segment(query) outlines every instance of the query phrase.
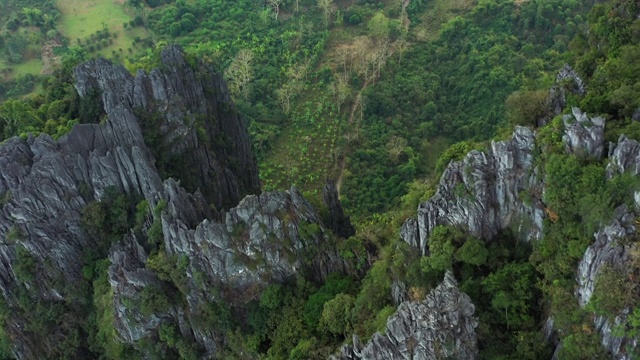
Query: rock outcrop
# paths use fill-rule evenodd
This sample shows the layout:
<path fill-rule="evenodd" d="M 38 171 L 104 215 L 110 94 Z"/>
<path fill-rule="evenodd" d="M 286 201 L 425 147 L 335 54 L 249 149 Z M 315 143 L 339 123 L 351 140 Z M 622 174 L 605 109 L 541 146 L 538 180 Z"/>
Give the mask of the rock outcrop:
<path fill-rule="evenodd" d="M 640 172 L 640 145 L 637 141 L 626 138 L 624 135 L 621 135 L 617 144 L 610 143 L 609 150 L 608 162 L 606 170 L 607 176 L 610 179 L 615 175 L 627 172 L 637 176 Z"/>
<path fill-rule="evenodd" d="M 600 117 L 589 117 L 578 108 L 574 107 L 572 110 L 572 115 L 564 115 L 563 120 L 565 129 L 563 137 L 563 142 L 565 146 L 565 150 L 578 156 L 586 156 L 600 160 L 604 151 L 604 119 Z"/>
<path fill-rule="evenodd" d="M 153 135 L 146 140 L 154 154 L 157 167 L 163 175 L 180 179 L 183 187 L 192 192 L 200 190 L 209 203 L 215 204 L 218 209 L 228 208 L 235 205 L 246 193 L 259 193 L 259 183 L 256 162 L 250 148 L 250 143 L 246 127 L 239 117 L 222 77 L 203 64 L 189 61 L 178 46 L 169 46 L 160 53 L 160 66 L 147 73 L 140 69 L 134 78 L 124 67 L 114 65 L 103 59 L 90 61 L 77 67 L 74 71 L 77 80 L 76 87 L 81 97 L 100 94 L 105 111 L 110 118 L 118 116 L 136 117 L 141 127 Z"/>
<path fill-rule="evenodd" d="M 160 68 L 147 73 L 140 70 L 135 78 L 123 68 L 102 60 L 91 61 L 75 69 L 78 93 L 88 101 L 100 97 L 105 113 L 99 123 L 76 125 L 70 133 L 55 141 L 46 135 L 26 139 L 12 138 L 0 146 L 0 290 L 9 312 L 5 329 L 12 341 L 14 357 L 24 359 L 92 357 L 87 344 L 82 310 L 87 307 L 81 286 L 88 286 L 83 267 L 87 258 L 108 255 L 111 263 L 107 277 L 112 288 L 114 308 L 114 326 L 118 340 L 135 348 L 140 339 L 157 336 L 161 324 L 173 324 L 184 338 L 191 339 L 213 357 L 225 336 L 201 324 L 204 305 L 231 300 L 240 304 L 253 298 L 270 282 L 287 280 L 299 273 L 311 274 L 322 280 L 329 272 L 345 272 L 345 267 L 315 211 L 296 190 L 243 197 L 258 190 L 257 168 L 249 147 L 248 134 L 231 101 L 221 77 L 201 63 L 188 61 L 178 47 L 167 47 L 160 56 Z M 141 228 L 131 232 L 107 252 L 108 247 L 99 236 L 89 236 L 81 221 L 84 208 L 113 192 L 123 194 L 134 201 L 146 200 L 149 209 Z M 169 307 L 152 311 L 140 307 L 154 288 L 168 291 L 159 293 L 177 300 Z M 47 334 L 33 334 L 31 307 L 59 315 L 42 330 Z M 159 242 L 153 245 L 147 238 L 153 224 L 162 230 Z M 179 267 L 179 271 L 172 274 L 180 283 L 159 271 L 159 267 Z M 164 257 L 150 265 L 150 255 L 158 256 L 159 246 Z M 171 174 L 175 179 L 161 180 Z"/>
<path fill-rule="evenodd" d="M 205 220 L 193 227 L 179 219 L 181 213 L 191 211 L 180 207 L 170 196 L 162 218 L 165 250 L 169 259 L 184 259 L 184 283 L 179 286 L 180 292 L 186 295 L 186 304 L 182 307 L 171 307 L 160 313 L 143 316 L 137 308 L 127 305 L 139 301 L 145 288 L 163 285 L 155 273 L 147 269 L 147 255 L 134 238 L 129 237 L 121 244 L 113 247 L 110 256 L 113 264 L 109 270 L 116 309 L 116 329 L 124 342 L 133 344 L 138 340 L 155 336 L 161 323 L 178 324 L 184 336 L 191 338 L 211 354 L 215 354 L 223 344 L 224 336 L 209 326 L 203 326 L 199 318 L 202 310 L 211 303 L 223 302 L 232 307 L 241 307 L 248 302 L 257 299 L 267 285 L 295 280 L 296 274 L 301 274 L 312 280 L 323 281 L 329 273 L 343 273 L 347 271 L 345 264 L 339 256 L 327 230 L 322 227 L 320 218 L 316 211 L 295 188 L 285 192 L 273 192 L 247 197 L 227 213 L 223 222 Z"/>
<path fill-rule="evenodd" d="M 17 307 L 20 301 L 19 294 L 24 292 L 34 303 L 39 301 L 58 306 L 76 306 L 68 296 L 74 284 L 82 283 L 83 258 L 92 249 L 101 247 L 98 239 L 87 235 L 80 225 L 82 211 L 88 203 L 103 196 L 107 188 L 111 187 L 133 198 L 146 198 L 153 206 L 161 196 L 162 183 L 153 164 L 135 117 L 121 107 L 115 107 L 103 125 L 78 125 L 67 135 L 56 142 L 46 135 L 24 139 L 12 138 L 0 146 L 0 192 L 6 199 L 0 210 L 0 258 L 0 288 L 5 302 L 9 308 Z M 52 333 L 46 339 L 31 335 L 23 327 L 24 318 L 14 312 L 15 317 L 7 323 L 18 325 L 7 329 L 16 346 L 13 353 L 17 358 L 36 359 L 55 353 L 64 334 Z"/>
<path fill-rule="evenodd" d="M 596 287 L 598 277 L 604 268 L 608 267 L 618 269 L 624 273 L 628 270 L 633 243 L 629 239 L 635 237 L 637 232 L 636 215 L 634 211 L 623 205 L 617 209 L 613 220 L 606 226 L 595 233 L 595 242 L 587 248 L 578 268 L 576 295 L 581 306 L 585 307 L 591 299 Z M 625 309 L 611 318 L 604 316 L 594 316 L 594 328 L 599 332 L 602 345 L 612 354 L 612 358 L 619 360 L 627 360 L 632 358 L 632 353 L 638 346 L 640 339 L 623 336 L 617 336 L 613 329 L 618 326 L 625 326 L 630 309 Z M 621 135 L 617 144 L 610 144 L 609 157 L 606 172 L 608 178 L 627 172 L 637 176 L 640 166 L 640 144 Z M 640 207 L 640 193 L 636 192 L 634 198 L 636 210 Z"/>
<path fill-rule="evenodd" d="M 629 246 L 624 244 L 622 240 L 634 234 L 636 230 L 633 224 L 635 216 L 629 212 L 625 205 L 616 210 L 616 215 L 614 220 L 609 224 L 595 233 L 595 242 L 590 246 L 586 250 L 582 260 L 579 265 L 577 276 L 578 288 L 576 292 L 580 304 L 583 308 L 589 301 L 594 291 L 598 275 L 603 267 L 608 266 L 618 266 L 628 261 L 628 256 Z"/>
<path fill-rule="evenodd" d="M 511 229 L 516 235 L 525 240 L 539 240 L 542 234 L 542 222 L 544 215 L 544 206 L 541 200 L 544 184 L 533 162 L 533 157 L 535 146 L 535 133 L 527 128 L 517 126 L 511 139 L 506 141 L 492 142 L 490 149 L 483 151 L 473 150 L 460 161 L 451 162 L 444 171 L 435 195 L 427 201 L 419 205 L 417 220 L 409 219 L 402 225 L 401 236 L 406 242 L 421 249 L 424 256 L 428 254 L 427 240 L 434 227 L 441 225 L 454 225 L 468 230 L 471 235 L 489 241 L 502 230 Z M 565 115 L 563 139 L 567 153 L 600 159 L 604 151 L 604 119 L 597 117 L 590 117 L 577 108 L 572 108 L 572 115 Z M 632 160 L 624 158 L 621 165 L 625 169 Z M 632 146 L 630 143 L 621 146 Z"/>
<path fill-rule="evenodd" d="M 450 163 L 444 172 L 435 195 L 419 206 L 417 219 L 407 219 L 399 233 L 405 242 L 420 249 L 423 255 L 428 255 L 428 239 L 434 227 L 441 225 L 455 225 L 468 231 L 471 235 L 489 241 L 502 230 L 510 228 L 528 240 L 539 240 L 542 234 L 544 207 L 541 200 L 544 189 L 544 184 L 533 164 L 533 155 L 535 144 L 535 134 L 530 129 L 517 127 L 511 140 L 491 143 L 491 149 L 483 152 L 473 150 L 460 161 Z M 594 234 L 597 241 L 587 249 L 578 271 L 578 288 L 576 292 L 580 305 L 585 306 L 593 293 L 598 275 L 603 266 L 624 266 L 629 258 L 629 246 L 624 244 L 621 240 L 635 235 L 635 213 L 623 205 L 617 209 L 614 221 Z M 564 129 L 562 139 L 567 153 L 599 160 L 604 154 L 604 118 L 590 117 L 577 108 L 572 108 L 572 114 L 563 116 Z M 606 171 L 608 178 L 627 171 L 637 175 L 640 171 L 640 144 L 621 135 L 618 145 L 609 145 L 609 164 Z M 602 337 L 602 344 L 618 359 L 626 359 L 626 351 L 636 346 L 638 340 L 615 337 L 610 330 L 615 326 L 605 318 L 597 316 L 594 323 Z M 545 329 L 548 339 L 553 336 L 553 320 L 549 319 Z M 615 323 L 624 323 L 629 308 L 615 318 Z M 399 287 L 394 287 L 394 298 L 402 298 Z M 640 192 L 636 192 L 636 207 L 640 207 Z M 522 195 L 527 195 L 526 202 Z"/>
<path fill-rule="evenodd" d="M 545 124 L 554 117 L 562 113 L 564 110 L 567 104 L 566 100 L 567 92 L 579 96 L 584 96 L 586 92 L 586 88 L 584 82 L 575 71 L 566 63 L 556 76 L 556 82 L 549 91 L 548 100 L 548 104 L 550 112 L 550 116 L 539 120 L 537 126 L 541 126 Z"/>
<path fill-rule="evenodd" d="M 607 267 L 615 269 L 623 269 L 628 265 L 631 243 L 624 241 L 635 234 L 636 229 L 634 225 L 635 215 L 628 210 L 625 205 L 616 210 L 616 215 L 614 220 L 595 234 L 595 241 L 586 251 L 584 256 L 579 265 L 577 276 L 578 287 L 576 293 L 580 306 L 585 307 L 591 299 L 596 287 L 597 280 L 603 269 Z M 629 360 L 633 358 L 631 355 L 638 344 L 639 339 L 616 335 L 613 329 L 617 326 L 626 324 L 627 316 L 631 309 L 623 309 L 620 313 L 615 315 L 612 320 L 604 316 L 594 316 L 594 327 L 600 334 L 602 344 L 611 354 L 613 359 L 620 360 Z"/>
<path fill-rule="evenodd" d="M 339 195 L 336 186 L 335 181 L 328 178 L 323 190 L 323 200 L 328 212 L 326 222 L 327 220 L 327 227 L 337 235 L 346 239 L 355 234 L 355 229 L 351 223 L 349 217 L 345 215 L 339 200 Z"/>
<path fill-rule="evenodd" d="M 503 229 L 510 228 L 527 240 L 538 239 L 541 235 L 543 214 L 543 206 L 536 194 L 541 194 L 541 183 L 533 164 L 533 152 L 535 145 L 535 138 L 532 130 L 522 127 L 517 127 L 511 140 L 491 143 L 491 148 L 486 151 L 471 151 L 463 160 L 449 163 L 442 176 L 436 194 L 430 199 L 419 206 L 417 223 L 410 219 L 405 223 L 401 232 L 404 240 L 420 249 L 425 256 L 428 252 L 427 241 L 434 227 L 441 225 L 453 225 L 465 228 L 474 236 L 489 241 Z M 526 198 L 525 194 L 534 194 Z"/>
<path fill-rule="evenodd" d="M 457 284 L 451 272 L 447 272 L 443 282 L 430 292 L 423 301 L 417 302 L 406 301 L 399 306 L 396 312 L 387 321 L 387 328 L 384 334 L 376 333 L 368 343 L 363 346 L 355 335 L 353 345 L 344 346 L 338 355 L 331 358 L 334 360 L 352 360 L 361 359 L 365 360 L 434 359 L 452 358 L 457 359 L 475 359 L 479 356 L 477 340 L 475 329 L 478 325 L 478 321 L 474 316 L 475 308 L 469 297 L 457 288 Z"/>

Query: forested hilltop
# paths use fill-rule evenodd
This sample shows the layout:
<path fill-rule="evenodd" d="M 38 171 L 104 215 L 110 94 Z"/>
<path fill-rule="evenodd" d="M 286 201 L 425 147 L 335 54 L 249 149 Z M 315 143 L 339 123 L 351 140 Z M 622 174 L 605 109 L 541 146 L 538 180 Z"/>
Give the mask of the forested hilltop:
<path fill-rule="evenodd" d="M 107 358 L 344 359 L 431 358 L 544 359 L 637 358 L 640 315 L 638 227 L 640 150 L 640 5 L 634 0 L 587 1 L 333 0 L 53 1 L 5 0 L 0 5 L 0 290 L 2 294 L 0 352 L 3 358 Z"/>

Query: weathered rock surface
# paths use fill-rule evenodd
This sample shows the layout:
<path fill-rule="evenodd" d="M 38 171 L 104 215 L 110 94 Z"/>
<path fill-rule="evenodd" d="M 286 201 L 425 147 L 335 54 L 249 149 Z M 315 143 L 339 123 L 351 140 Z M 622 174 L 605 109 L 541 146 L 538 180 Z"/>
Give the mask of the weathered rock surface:
<path fill-rule="evenodd" d="M 597 277 L 604 266 L 618 266 L 628 261 L 628 254 L 629 246 L 624 244 L 622 240 L 634 234 L 636 229 L 633 225 L 634 215 L 624 206 L 616 210 L 617 213 L 615 218 L 611 223 L 595 233 L 595 242 L 586 250 L 582 260 L 579 265 L 577 274 L 578 288 L 576 291 L 580 305 L 584 307 L 590 300 L 596 285 Z"/>
<path fill-rule="evenodd" d="M 624 135 L 621 135 L 618 141 L 618 144 L 610 144 L 609 149 L 609 161 L 606 170 L 608 179 L 615 175 L 627 172 L 636 175 L 640 173 L 640 145 L 637 141 L 626 138 Z"/>
<path fill-rule="evenodd" d="M 250 150 L 246 128 L 237 114 L 220 76 L 198 63 L 198 76 L 188 64 L 179 48 L 169 46 L 161 55 L 162 70 L 155 69 L 149 74 L 140 71 L 135 79 L 123 68 L 102 60 L 91 61 L 75 70 L 80 96 L 100 95 L 106 116 L 99 124 L 76 125 L 70 133 L 56 141 L 45 135 L 26 139 L 12 138 L 0 145 L 0 291 L 9 309 L 27 308 L 25 300 L 44 308 L 54 307 L 64 312 L 64 325 L 50 327 L 45 337 L 32 333 L 25 318 L 19 311 L 10 312 L 6 330 L 13 343 L 14 357 L 24 359 L 55 358 L 66 352 L 64 339 L 84 325 L 73 311 L 84 306 L 76 293 L 83 280 L 84 255 L 103 246 L 95 237 L 87 236 L 81 225 L 82 211 L 89 202 L 101 199 L 109 187 L 134 199 L 146 199 L 151 210 L 163 199 L 168 203 L 159 220 L 165 230 L 165 246 L 171 254 L 197 254 L 194 261 L 219 261 L 210 271 L 224 270 L 226 278 L 212 272 L 208 275 L 218 281 L 228 281 L 240 268 L 235 257 L 229 257 L 230 248 L 222 246 L 204 251 L 186 240 L 196 241 L 196 227 L 216 229 L 227 225 L 205 225 L 211 220 L 222 217 L 220 210 L 235 206 L 243 196 L 258 189 L 257 168 Z M 122 305 L 121 299 L 135 299 L 145 287 L 160 284 L 160 279 L 144 266 L 147 256 L 141 240 L 131 235 L 112 249 L 110 257 L 113 264 L 109 274 L 116 304 Z M 125 306 L 116 307 L 116 329 L 121 340 L 130 343 L 146 336 L 162 322 L 177 319 L 181 333 L 197 338 L 200 334 L 190 326 L 181 308 L 173 308 L 165 314 L 144 315 Z M 317 266 L 319 275 L 333 270 L 332 258 L 326 259 L 318 254 L 318 261 L 312 256 L 309 264 L 300 264 L 301 258 L 291 262 L 288 268 L 283 260 L 276 278 L 282 278 L 301 268 Z M 180 165 L 196 169 L 195 173 L 164 170 L 175 175 L 182 183 L 203 191 L 187 192 L 173 179 L 162 182 L 156 165 L 167 166 L 167 161 L 176 157 L 187 159 Z M 275 234 L 272 243 L 262 245 L 276 248 L 246 249 L 257 254 L 268 254 L 272 263 L 289 247 L 275 243 L 299 233 L 283 226 L 278 234 L 274 228 L 264 234 Z M 142 134 L 152 125 L 159 129 L 155 140 L 168 150 L 159 156 L 157 147 L 149 146 Z M 301 215 L 294 211 L 307 211 L 295 194 L 287 203 L 282 197 L 276 207 L 290 204 L 290 217 L 295 220 Z M 301 240 L 294 239 L 292 253 L 297 256 L 305 249 Z M 318 233 L 310 235 L 309 241 L 320 241 L 324 230 L 319 227 Z M 260 210 L 267 225 L 274 214 Z M 79 359 L 90 355 L 84 352 L 71 355 Z M 252 274 L 251 280 L 270 281 Z M 199 238 L 204 246 L 214 240 Z M 216 336 L 209 334 L 200 337 L 212 340 Z M 305 213 L 310 222 L 318 217 Z"/>
<path fill-rule="evenodd" d="M 161 282 L 153 271 L 145 268 L 147 254 L 137 240 L 134 235 L 129 235 L 121 242 L 114 246 L 109 257 L 112 264 L 109 270 L 109 281 L 114 293 L 115 312 L 114 317 L 114 327 L 123 342 L 131 344 L 143 338 L 160 325 L 163 321 L 159 314 L 144 315 L 137 307 L 129 306 L 123 306 L 124 301 L 140 301 L 140 291 L 147 286 L 162 286 Z"/>
<path fill-rule="evenodd" d="M 616 210 L 617 214 L 613 221 L 595 234 L 595 241 L 586 251 L 584 256 L 579 265 L 577 276 L 578 287 L 576 293 L 581 307 L 585 307 L 591 298 L 595 289 L 597 280 L 603 268 L 608 267 L 620 269 L 625 267 L 629 260 L 630 243 L 623 241 L 628 237 L 634 235 L 636 231 L 634 224 L 635 215 L 624 206 Z M 594 321 L 595 329 L 600 333 L 602 345 L 611 353 L 613 359 L 622 360 L 630 360 L 632 351 L 638 344 L 638 339 L 615 335 L 613 329 L 620 324 L 625 324 L 630 309 L 625 309 L 614 317 L 613 323 L 604 316 L 595 316 Z"/>
<path fill-rule="evenodd" d="M 572 115 L 567 115 L 563 116 L 563 120 L 565 128 L 565 132 L 563 136 L 563 140 L 566 152 L 575 154 L 579 156 L 586 156 L 598 159 L 602 157 L 604 150 L 604 126 L 605 122 L 603 118 L 599 117 L 589 117 L 578 108 L 574 107 L 572 110 Z"/>
<path fill-rule="evenodd" d="M 9 307 L 17 306 L 20 287 L 26 289 L 34 301 L 44 301 L 62 305 L 69 301 L 67 287 L 82 281 L 83 254 L 98 246 L 97 239 L 87 236 L 80 226 L 82 210 L 88 202 L 101 197 L 107 187 L 112 187 L 135 198 L 146 198 L 154 205 L 160 195 L 162 184 L 142 138 L 142 133 L 134 118 L 117 107 L 103 125 L 78 125 L 67 135 L 56 142 L 46 135 L 25 140 L 11 139 L 0 145 L 0 191 L 8 200 L 0 209 L 0 268 L 0 291 Z M 63 334 L 52 333 L 47 339 L 30 336 L 21 325 L 9 328 L 9 333 L 16 345 L 14 355 L 18 358 L 36 359 L 45 357 L 57 347 Z M 25 276 L 19 265 L 26 262 L 33 264 Z M 15 318 L 10 323 L 20 325 L 21 319 Z"/>
<path fill-rule="evenodd" d="M 88 62 L 77 67 L 74 72 L 77 79 L 76 87 L 80 96 L 85 97 L 96 93 L 100 94 L 105 111 L 110 118 L 117 116 L 136 116 L 143 128 L 156 132 L 161 140 L 152 146 L 159 170 L 167 175 L 181 179 L 182 185 L 192 192 L 200 190 L 209 203 L 215 204 L 218 209 L 228 208 L 236 204 L 246 193 L 256 193 L 260 190 L 256 163 L 250 148 L 250 143 L 246 127 L 239 117 L 222 77 L 202 64 L 191 65 L 179 47 L 170 46 L 161 52 L 160 68 L 155 68 L 149 73 L 139 70 L 135 78 L 123 67 L 114 65 L 103 59 Z"/>
<path fill-rule="evenodd" d="M 439 225 L 453 225 L 466 229 L 474 236 L 488 241 L 502 230 L 511 228 L 529 240 L 539 239 L 542 234 L 543 205 L 541 201 L 544 185 L 532 163 L 535 140 L 534 132 L 525 128 L 516 128 L 511 140 L 491 144 L 491 149 L 484 152 L 472 151 L 462 160 L 450 163 L 444 172 L 436 193 L 432 198 L 418 207 L 418 219 L 407 219 L 400 232 L 401 237 L 408 243 L 420 249 L 423 255 L 428 255 L 428 238 L 433 228 Z M 593 293 L 598 274 L 602 267 L 607 265 L 624 266 L 628 258 L 629 248 L 619 241 L 635 234 L 634 213 L 624 206 L 617 209 L 614 221 L 595 234 L 596 242 L 587 250 L 578 270 L 578 288 L 576 292 L 580 305 L 585 306 Z M 577 108 L 572 108 L 572 115 L 565 115 L 563 141 L 567 152 L 579 156 L 600 159 L 604 151 L 604 118 L 590 117 Z M 617 145 L 611 143 L 607 171 L 608 178 L 627 171 L 637 175 L 640 171 L 640 146 L 636 141 L 621 137 Z M 614 337 L 611 330 L 614 326 L 602 317 L 596 317 L 595 324 L 602 337 L 603 345 L 618 359 L 626 359 L 626 350 L 636 346 L 638 340 Z M 553 320 L 549 320 L 544 330 L 549 339 L 553 337 Z M 626 316 L 625 311 L 616 318 L 616 324 L 625 321 Z M 393 288 L 394 298 L 402 298 L 400 288 Z M 640 192 L 636 192 L 636 208 L 640 207 Z M 525 204 L 521 194 L 527 194 L 529 199 Z"/>
<path fill-rule="evenodd" d="M 575 71 L 566 63 L 556 76 L 556 82 L 549 91 L 548 102 L 550 112 L 550 116 L 539 120 L 538 126 L 541 126 L 545 124 L 552 118 L 562 113 L 566 106 L 566 98 L 567 92 L 580 96 L 584 96 L 586 92 L 586 88 L 584 82 Z"/>
<path fill-rule="evenodd" d="M 258 196 L 248 196 L 226 213 L 225 220 L 220 222 L 205 219 L 194 227 L 179 219 L 181 213 L 198 211 L 182 208 L 178 202 L 182 198 L 169 196 L 167 206 L 162 215 L 165 253 L 178 259 L 188 259 L 185 269 L 186 282 L 180 291 L 186 293 L 186 306 L 182 308 L 172 308 L 163 313 L 144 317 L 138 310 L 126 305 L 139 300 L 144 287 L 157 285 L 161 282 L 153 273 L 146 269 L 146 256 L 142 247 L 129 237 L 123 244 L 113 248 L 110 257 L 113 263 L 109 271 L 116 307 L 116 329 L 125 342 L 130 343 L 153 336 L 162 322 L 179 323 L 184 336 L 192 338 L 211 354 L 215 354 L 224 341 L 224 337 L 209 326 L 203 326 L 199 318 L 202 309 L 212 302 L 222 301 L 234 307 L 239 307 L 251 300 L 256 299 L 267 285 L 293 280 L 298 273 L 322 282 L 328 274 L 334 272 L 343 273 L 347 271 L 345 264 L 339 256 L 327 230 L 322 227 L 320 218 L 316 211 L 295 188 L 288 191 L 264 193 Z"/>
<path fill-rule="evenodd" d="M 361 359 L 365 360 L 426 359 L 440 359 L 444 358 L 465 359 L 476 359 L 479 355 L 475 330 L 478 325 L 478 321 L 474 316 L 475 308 L 468 296 L 460 291 L 452 274 L 448 272 L 445 276 L 444 281 L 427 295 L 425 300 L 418 302 L 403 302 L 392 316 L 387 320 L 387 328 L 384 334 L 376 333 L 367 344 L 361 345 L 356 335 L 352 345 L 348 345 L 342 348 L 339 354 L 333 357 L 334 360 L 350 360 Z"/>
<path fill-rule="evenodd" d="M 328 178 L 323 190 L 323 199 L 324 203 L 327 207 L 328 213 L 326 226 L 337 235 L 346 239 L 355 234 L 355 229 L 351 223 L 349 217 L 345 215 L 339 200 L 339 195 L 336 186 L 335 181 Z"/>
<path fill-rule="evenodd" d="M 436 194 L 430 199 L 419 206 L 417 224 L 411 219 L 404 224 L 401 234 L 404 240 L 420 249 L 425 256 L 428 252 L 427 241 L 434 227 L 441 225 L 454 225 L 467 229 L 472 235 L 489 241 L 503 229 L 512 228 L 525 239 L 539 239 L 542 229 L 543 207 L 539 199 L 535 194 L 539 194 L 541 184 L 533 165 L 533 152 L 535 145 L 534 132 L 527 128 L 517 127 L 511 140 L 491 143 L 491 148 L 486 151 L 472 151 L 460 161 L 450 163 L 442 175 Z M 522 194 L 526 193 L 531 195 L 526 202 Z"/>
<path fill-rule="evenodd" d="M 585 307 L 591 298 L 595 290 L 597 279 L 603 268 L 610 267 L 624 271 L 629 265 L 632 243 L 626 240 L 636 235 L 637 230 L 635 221 L 636 217 L 635 212 L 625 206 L 617 208 L 613 221 L 594 234 L 596 240 L 586 251 L 578 267 L 576 295 L 581 306 Z M 595 329 L 599 332 L 603 346 L 612 354 L 612 358 L 620 360 L 627 360 L 632 358 L 632 350 L 637 348 L 640 339 L 614 335 L 613 328 L 626 323 L 628 314 L 631 309 L 624 309 L 614 317 L 612 321 L 604 316 L 595 316 L 594 321 Z M 609 157 L 606 172 L 608 178 L 627 172 L 637 175 L 640 168 L 640 146 L 637 141 L 621 136 L 617 144 L 610 144 Z M 640 207 L 640 195 L 637 191 L 634 198 L 636 210 Z"/>

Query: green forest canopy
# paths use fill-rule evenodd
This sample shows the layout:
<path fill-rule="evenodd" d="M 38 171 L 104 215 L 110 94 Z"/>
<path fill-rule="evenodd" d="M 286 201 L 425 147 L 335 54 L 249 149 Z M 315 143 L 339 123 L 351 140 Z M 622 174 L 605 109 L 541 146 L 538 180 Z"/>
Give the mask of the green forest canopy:
<path fill-rule="evenodd" d="M 455 228 L 438 228 L 429 239 L 431 257 L 421 257 L 396 236 L 401 220 L 433 191 L 436 177 L 447 163 L 511 128 L 506 115 L 507 97 L 515 91 L 534 100 L 554 83 L 556 71 L 566 62 L 574 66 L 590 89 L 584 98 L 569 98 L 569 104 L 608 118 L 606 138 L 615 141 L 620 133 L 639 139 L 640 127 L 631 118 L 638 113 L 640 34 L 637 3 L 631 0 L 589 1 L 568 0 L 480 1 L 443 23 L 434 38 L 415 37 L 426 15 L 447 1 L 412 1 L 404 11 L 398 1 L 338 3 L 335 12 L 327 11 L 315 1 L 282 1 L 276 10 L 256 1 L 129 1 L 124 5 L 130 20 L 122 28 L 147 30 L 153 36 L 131 40 L 131 48 L 110 54 L 114 61 L 124 62 L 128 69 L 151 69 L 163 42 L 179 42 L 191 54 L 224 72 L 240 111 L 248 121 L 265 189 L 288 188 L 292 183 L 315 197 L 326 176 L 339 177 L 344 205 L 358 222 L 359 234 L 341 243 L 341 255 L 361 267 L 365 245 L 377 248 L 378 259 L 362 279 L 335 277 L 321 285 L 302 281 L 289 285 L 272 285 L 249 307 L 246 324 L 235 324 L 224 304 L 212 304 L 207 320 L 220 329 L 228 330 L 227 358 L 240 357 L 244 350 L 271 358 L 305 358 L 328 355 L 354 331 L 365 339 L 385 326 L 386 318 L 394 311 L 389 294 L 391 280 L 401 280 L 422 295 L 439 281 L 444 270 L 453 268 L 462 289 L 472 297 L 481 321 L 479 332 L 482 357 L 549 358 L 551 350 L 542 340 L 540 324 L 551 314 L 562 331 L 563 358 L 593 358 L 603 352 L 591 328 L 590 313 L 578 308 L 573 293 L 575 266 L 592 240 L 592 234 L 637 185 L 636 179 L 623 176 L 603 182 L 604 164 L 589 162 L 552 150 L 544 156 L 548 207 L 558 210 L 559 222 L 546 221 L 544 239 L 532 249 L 514 245 L 508 233 L 488 245 Z M 81 41 L 54 32 L 60 19 L 53 2 L 2 1 L 0 11 L 3 101 L 0 105 L 0 139 L 42 132 L 61 137 L 76 123 L 99 121 L 100 111 L 91 100 L 79 99 L 72 85 L 71 67 L 98 54 L 97 49 L 112 46 L 114 32 L 107 28 Z M 89 347 L 94 354 L 106 354 L 110 358 L 127 358 L 131 351 L 114 342 L 109 330 L 109 291 L 104 274 L 105 260 L 97 256 L 86 270 L 91 290 L 81 289 L 91 305 L 85 313 L 93 322 L 83 326 L 89 342 L 64 345 Z M 612 296 L 624 292 L 613 269 L 599 283 L 592 310 L 610 316 L 625 305 L 638 313 L 638 293 L 625 294 L 623 305 Z M 47 39 L 59 39 L 60 64 L 52 76 L 26 76 L 6 69 L 24 64 Z M 159 340 L 182 357 L 197 356 L 199 348 L 178 336 L 175 327 L 165 327 Z M 158 259 L 153 263 L 179 293 L 180 259 Z M 41 304 L 29 318 L 37 330 L 58 311 Z M 149 291 L 143 306 L 149 311 L 172 300 Z M 126 212 L 125 207 L 102 208 L 94 204 L 85 215 L 115 211 Z M 558 149 L 556 137 L 541 135 L 548 149 Z M 22 276 L 29 276 L 28 254 L 24 254 Z M 132 227 L 135 214 L 126 214 L 130 222 L 114 230 Z M 546 130 L 549 135 L 559 124 L 557 118 Z M 112 203 L 126 202 L 113 194 Z M 638 327 L 627 328 L 631 335 Z"/>

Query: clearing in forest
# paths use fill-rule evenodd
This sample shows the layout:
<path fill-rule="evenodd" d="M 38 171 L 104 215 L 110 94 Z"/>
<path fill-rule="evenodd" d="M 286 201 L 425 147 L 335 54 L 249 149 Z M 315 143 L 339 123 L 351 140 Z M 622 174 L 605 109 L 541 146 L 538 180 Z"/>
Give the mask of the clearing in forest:
<path fill-rule="evenodd" d="M 443 24 L 456 17 L 462 15 L 472 8 L 474 4 L 474 0 L 434 0 L 428 2 L 426 6 L 426 10 L 420 18 L 420 23 L 416 25 L 413 31 L 419 40 L 434 40 L 438 36 L 440 28 Z"/>
<path fill-rule="evenodd" d="M 114 51 L 125 50 L 132 47 L 135 37 L 147 37 L 146 31 L 141 28 L 129 29 L 125 30 L 123 23 L 127 23 L 133 19 L 122 1 L 118 0 L 57 0 L 57 6 L 62 15 L 60 22 L 61 31 L 70 41 L 70 45 L 77 45 L 77 39 L 88 40 L 91 35 L 105 28 L 111 33 L 117 35 L 113 38 L 113 43 L 107 47 L 103 47 L 97 54 L 107 57 Z"/>

